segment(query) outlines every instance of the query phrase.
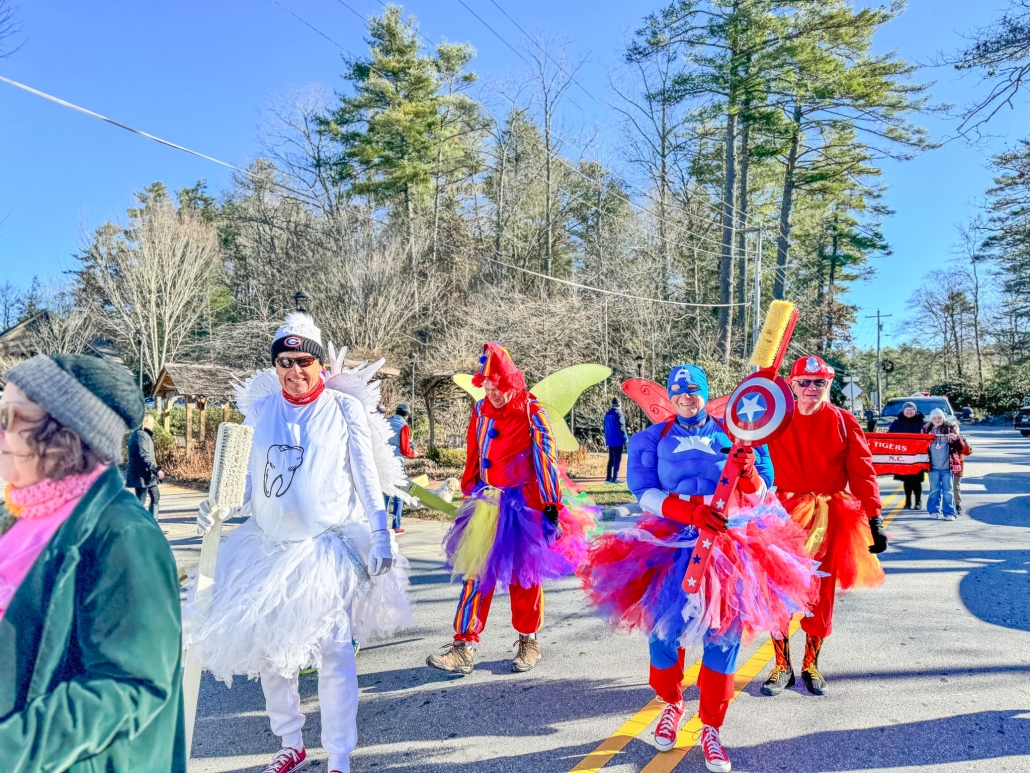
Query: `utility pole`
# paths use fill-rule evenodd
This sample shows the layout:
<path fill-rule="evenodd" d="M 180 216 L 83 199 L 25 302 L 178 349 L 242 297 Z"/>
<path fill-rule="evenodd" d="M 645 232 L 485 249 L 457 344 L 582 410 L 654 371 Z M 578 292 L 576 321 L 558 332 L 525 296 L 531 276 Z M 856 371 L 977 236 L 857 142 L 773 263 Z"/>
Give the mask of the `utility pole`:
<path fill-rule="evenodd" d="M 876 415 L 882 414 L 882 396 L 880 380 L 881 366 L 881 335 L 883 327 L 881 319 L 894 316 L 890 314 L 882 315 L 878 308 L 875 318 L 877 321 L 876 365 L 875 366 L 876 373 L 877 405 Z M 875 317 L 872 315 L 866 315 L 867 320 Z"/>

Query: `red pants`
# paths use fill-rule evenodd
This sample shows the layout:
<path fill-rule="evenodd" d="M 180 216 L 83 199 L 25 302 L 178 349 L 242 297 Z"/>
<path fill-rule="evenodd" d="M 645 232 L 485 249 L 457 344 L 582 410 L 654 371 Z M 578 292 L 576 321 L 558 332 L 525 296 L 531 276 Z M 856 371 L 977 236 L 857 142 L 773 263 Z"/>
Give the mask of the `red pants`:
<path fill-rule="evenodd" d="M 739 645 L 726 650 L 716 646 L 706 646 L 697 683 L 699 690 L 699 717 L 703 723 L 720 729 L 735 690 L 735 671 Z M 682 684 L 684 673 L 684 650 L 671 643 L 653 637 L 650 642 L 651 665 L 649 682 L 659 699 L 666 703 L 678 703 L 683 699 Z"/>
<path fill-rule="evenodd" d="M 466 580 L 463 585 L 454 621 L 455 641 L 478 642 L 487 622 L 494 590 L 483 591 L 476 580 Z M 512 624 L 518 633 L 525 635 L 535 633 L 542 627 L 544 607 L 542 587 L 538 585 L 526 589 L 518 585 L 510 585 L 509 590 L 512 615 Z"/>
<path fill-rule="evenodd" d="M 823 638 L 828 637 L 832 631 L 832 620 L 835 601 L 836 577 L 832 575 L 820 578 L 820 591 L 817 603 L 811 610 L 812 615 L 802 618 L 800 625 L 805 632 L 811 636 Z"/>

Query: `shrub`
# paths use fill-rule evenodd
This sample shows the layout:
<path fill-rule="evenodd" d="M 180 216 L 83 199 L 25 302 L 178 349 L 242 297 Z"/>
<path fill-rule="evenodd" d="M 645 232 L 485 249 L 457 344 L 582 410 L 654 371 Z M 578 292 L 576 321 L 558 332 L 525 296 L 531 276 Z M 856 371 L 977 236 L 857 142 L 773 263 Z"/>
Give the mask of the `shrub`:
<path fill-rule="evenodd" d="M 466 451 L 463 449 L 456 449 L 441 447 L 435 447 L 427 450 L 426 457 L 441 467 L 450 468 L 464 468 L 466 460 Z"/>

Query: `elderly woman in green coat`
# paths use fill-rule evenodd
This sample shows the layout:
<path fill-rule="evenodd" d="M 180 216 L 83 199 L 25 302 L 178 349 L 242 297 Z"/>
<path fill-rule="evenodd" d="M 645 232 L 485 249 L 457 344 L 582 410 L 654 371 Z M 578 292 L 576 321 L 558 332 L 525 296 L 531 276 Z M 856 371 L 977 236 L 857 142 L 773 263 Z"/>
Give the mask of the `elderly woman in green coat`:
<path fill-rule="evenodd" d="M 186 770 L 180 664 L 181 630 L 177 574 L 170 548 L 159 526 L 126 489 L 117 467 L 125 433 L 139 426 L 144 414 L 143 397 L 125 368 L 96 358 L 78 355 L 37 356 L 11 369 L 0 402 L 0 477 L 6 481 L 0 519 L 0 768 L 4 773 L 71 772 L 180 773 Z"/>

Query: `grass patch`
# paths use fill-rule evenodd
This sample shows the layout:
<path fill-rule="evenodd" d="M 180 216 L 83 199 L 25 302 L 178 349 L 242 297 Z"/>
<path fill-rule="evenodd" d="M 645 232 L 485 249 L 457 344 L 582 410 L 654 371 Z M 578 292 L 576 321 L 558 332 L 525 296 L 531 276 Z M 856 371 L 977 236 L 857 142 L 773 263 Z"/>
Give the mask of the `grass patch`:
<path fill-rule="evenodd" d="M 580 486 L 580 490 L 589 496 L 597 504 L 603 506 L 611 506 L 636 502 L 636 498 L 629 490 L 626 484 L 588 484 Z"/>

